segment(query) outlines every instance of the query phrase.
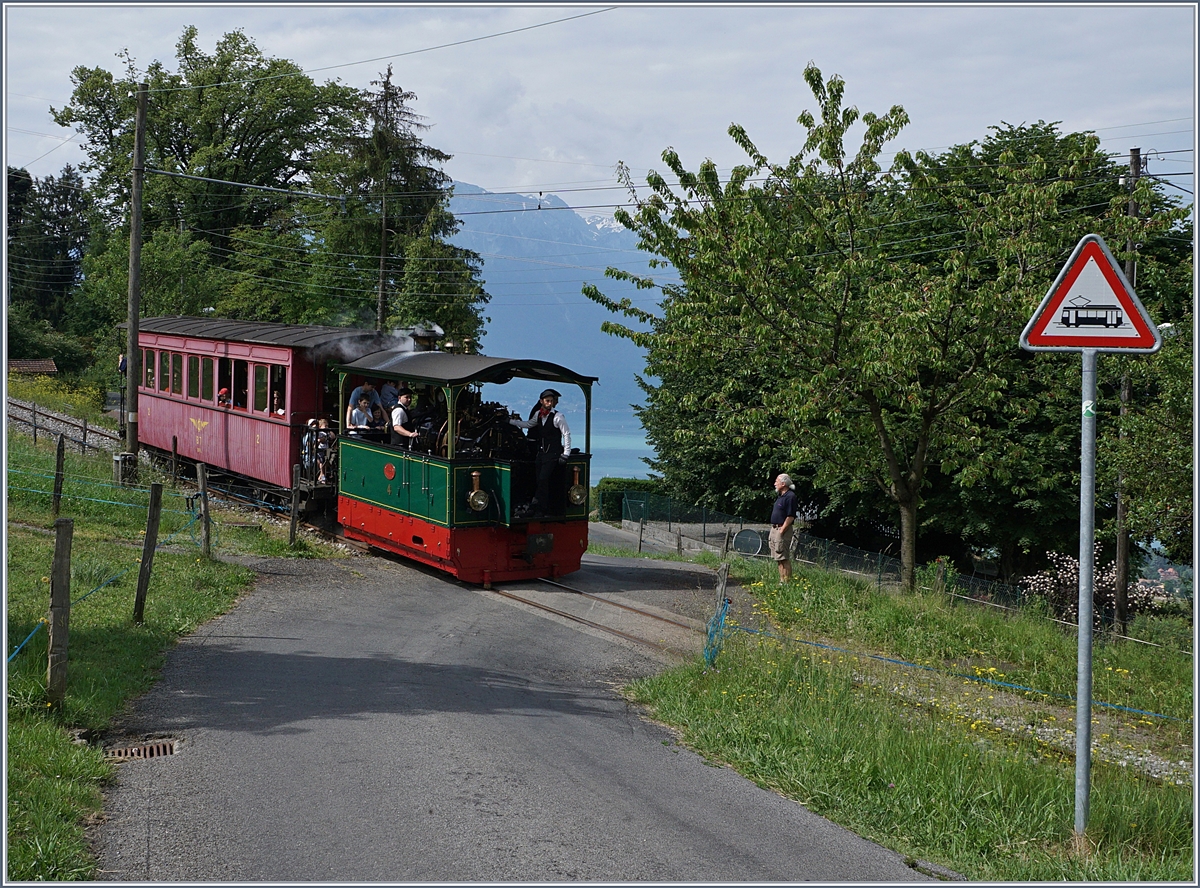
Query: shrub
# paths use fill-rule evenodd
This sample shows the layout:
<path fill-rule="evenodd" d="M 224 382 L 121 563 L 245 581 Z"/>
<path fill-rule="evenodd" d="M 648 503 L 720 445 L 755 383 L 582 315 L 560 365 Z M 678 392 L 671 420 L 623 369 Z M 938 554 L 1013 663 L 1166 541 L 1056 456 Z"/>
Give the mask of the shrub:
<path fill-rule="evenodd" d="M 1071 622 L 1078 622 L 1079 560 L 1060 553 L 1046 552 L 1053 568 L 1020 580 L 1023 597 L 1026 602 L 1044 600 L 1055 617 Z M 1116 583 L 1116 560 L 1104 566 L 1093 568 L 1093 627 L 1099 629 L 1104 615 L 1115 613 Z M 1156 612 L 1159 605 L 1154 588 L 1138 583 L 1127 585 L 1127 615 L 1132 618 L 1136 615 Z M 1099 544 L 1095 552 L 1099 555 Z"/>
<path fill-rule="evenodd" d="M 597 483 L 596 490 L 599 496 L 600 520 L 607 521 L 620 521 L 622 517 L 624 491 L 629 490 L 643 491 L 664 496 L 665 490 L 662 480 L 657 478 L 647 479 L 633 479 L 604 477 Z"/>

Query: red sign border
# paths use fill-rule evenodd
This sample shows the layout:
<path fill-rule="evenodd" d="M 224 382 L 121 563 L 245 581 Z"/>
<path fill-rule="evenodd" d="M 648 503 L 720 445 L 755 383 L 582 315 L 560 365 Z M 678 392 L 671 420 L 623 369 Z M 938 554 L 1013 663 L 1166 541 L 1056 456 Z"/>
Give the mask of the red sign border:
<path fill-rule="evenodd" d="M 1161 339 L 1140 302 L 1129 286 L 1103 241 L 1098 235 L 1090 234 L 1081 239 L 1072 256 L 1022 334 L 1022 346 L 1031 350 L 1069 350 L 1092 349 L 1107 351 L 1157 351 L 1161 344 Z M 1082 335 L 1045 337 L 1045 331 L 1057 314 L 1068 292 L 1091 258 L 1095 260 L 1118 302 L 1125 311 L 1138 335 L 1136 338 L 1118 338 Z"/>

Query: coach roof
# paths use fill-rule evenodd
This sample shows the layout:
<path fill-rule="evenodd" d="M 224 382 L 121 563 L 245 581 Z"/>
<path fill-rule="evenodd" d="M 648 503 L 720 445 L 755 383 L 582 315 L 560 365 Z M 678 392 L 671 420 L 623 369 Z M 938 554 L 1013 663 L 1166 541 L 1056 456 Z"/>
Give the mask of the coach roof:
<path fill-rule="evenodd" d="M 401 378 L 411 382 L 440 383 L 458 385 L 474 382 L 503 384 L 514 378 L 523 378 L 588 386 L 598 378 L 579 374 L 565 367 L 545 361 L 433 352 L 418 352 L 390 349 L 372 353 L 350 363 L 341 365 L 340 369 L 359 374 Z"/>
<path fill-rule="evenodd" d="M 139 332 L 172 335 L 227 341 L 252 343 L 304 348 L 313 348 L 348 339 L 384 347 L 397 341 L 397 337 L 376 331 L 345 327 L 285 324 L 281 323 L 173 316 L 145 318 L 139 320 Z M 117 326 L 124 329 L 129 325 L 123 322 Z"/>

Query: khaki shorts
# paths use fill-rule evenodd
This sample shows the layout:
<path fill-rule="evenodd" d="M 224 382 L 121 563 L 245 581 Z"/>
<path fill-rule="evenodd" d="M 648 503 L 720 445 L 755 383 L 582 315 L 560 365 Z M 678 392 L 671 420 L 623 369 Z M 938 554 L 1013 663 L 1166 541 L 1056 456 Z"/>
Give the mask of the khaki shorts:
<path fill-rule="evenodd" d="M 772 527 L 769 536 L 769 549 L 771 557 L 777 562 L 785 562 L 790 561 L 790 553 L 794 532 L 794 524 L 785 532 L 778 528 Z"/>

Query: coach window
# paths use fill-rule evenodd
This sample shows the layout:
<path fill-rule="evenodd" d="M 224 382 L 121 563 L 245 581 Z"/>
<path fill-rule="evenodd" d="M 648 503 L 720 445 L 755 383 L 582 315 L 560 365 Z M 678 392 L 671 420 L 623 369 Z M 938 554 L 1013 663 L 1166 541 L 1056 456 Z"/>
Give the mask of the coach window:
<path fill-rule="evenodd" d="M 152 350 L 145 350 L 145 364 L 144 362 L 145 372 L 144 387 L 152 391 L 155 387 L 154 383 L 155 373 L 155 352 Z"/>
<path fill-rule="evenodd" d="M 223 389 L 228 391 L 232 391 L 232 369 L 233 361 L 229 358 L 222 358 L 217 360 L 217 386 L 218 392 Z"/>
<path fill-rule="evenodd" d="M 257 412 L 267 412 L 268 408 L 268 365 L 258 364 L 254 366 L 254 391 L 253 410 Z"/>
<path fill-rule="evenodd" d="M 246 409 L 248 402 L 248 386 L 249 382 L 248 369 L 248 361 L 236 359 L 233 362 L 233 383 L 232 390 L 233 404 L 234 408 Z"/>
<path fill-rule="evenodd" d="M 170 368 L 170 353 L 166 351 L 159 351 L 158 386 L 159 390 L 168 391 Z"/>
<path fill-rule="evenodd" d="M 207 403 L 211 403 L 214 397 L 213 374 L 213 358 L 205 357 L 201 359 L 202 363 L 200 396 L 201 400 Z"/>
<path fill-rule="evenodd" d="M 183 355 L 179 353 L 172 353 L 171 390 L 172 394 L 183 395 Z"/>
<path fill-rule="evenodd" d="M 199 397 L 199 357 L 194 355 L 187 356 L 187 397 L 193 399 Z"/>
<path fill-rule="evenodd" d="M 287 392 L 286 387 L 287 367 L 279 365 L 270 365 L 270 383 L 272 412 L 275 413 L 280 409 L 286 408 L 287 402 Z"/>

